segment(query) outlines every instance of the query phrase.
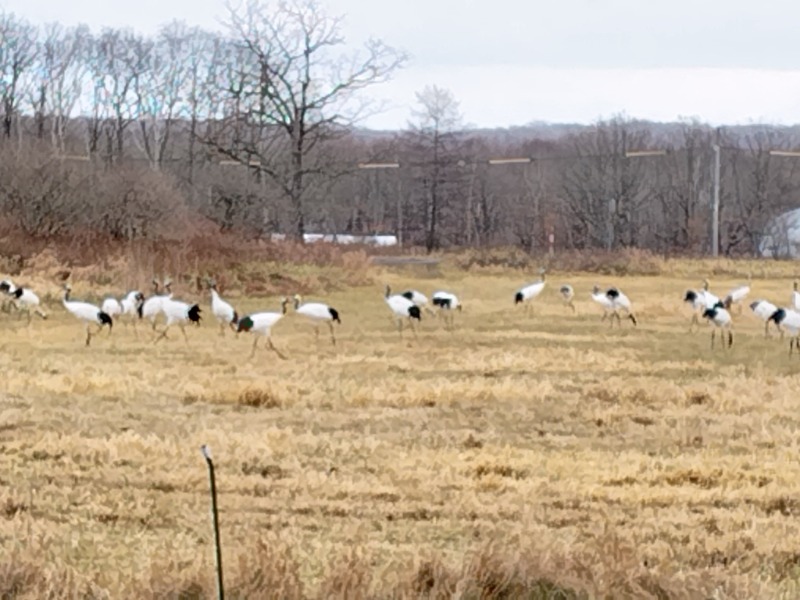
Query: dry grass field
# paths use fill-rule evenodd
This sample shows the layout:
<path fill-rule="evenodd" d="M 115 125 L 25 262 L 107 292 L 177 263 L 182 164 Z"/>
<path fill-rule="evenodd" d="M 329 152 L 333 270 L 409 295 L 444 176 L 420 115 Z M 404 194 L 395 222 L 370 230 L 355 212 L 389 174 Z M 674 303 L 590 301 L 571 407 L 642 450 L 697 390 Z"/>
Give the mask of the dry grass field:
<path fill-rule="evenodd" d="M 438 272 L 373 269 L 369 284 L 303 296 L 329 302 L 342 313 L 336 348 L 291 313 L 273 329 L 274 344 L 289 357 L 284 361 L 262 349 L 250 360 L 251 337 L 220 336 L 205 294 L 174 287 L 177 298 L 202 301 L 204 324 L 188 330 L 188 346 L 177 330 L 155 347 L 145 332 L 120 323 L 85 347 L 82 326 L 58 304 L 58 284 L 42 278 L 38 289 L 51 296 L 50 318 L 28 326 L 14 314 L 1 314 L 0 391 L 0 535 L 2 539 L 0 598 L 211 598 L 216 594 L 207 471 L 199 447 L 208 443 L 216 463 L 227 593 L 238 598 L 795 598 L 800 594 L 800 460 L 800 357 L 788 357 L 788 340 L 763 339 L 763 325 L 746 309 L 735 318 L 734 348 L 710 352 L 710 326 L 688 334 L 689 311 L 681 302 L 683 291 L 708 276 L 718 295 L 744 279 L 741 275 L 708 273 L 709 263 L 684 262 L 666 264 L 662 275 L 618 277 L 550 271 L 547 288 L 528 317 L 513 305 L 513 292 L 536 271 L 461 270 L 446 262 Z M 442 288 L 458 293 L 465 305 L 452 333 L 426 315 L 417 336 L 398 337 L 382 298 L 383 283 L 430 292 Z M 588 294 L 594 283 L 619 285 L 633 301 L 641 325 L 610 329 Z M 754 297 L 787 304 L 792 287 L 791 264 L 752 264 Z M 278 296 L 256 297 L 231 287 L 226 295 L 241 312 L 278 309 Z M 84 300 L 117 288 L 111 280 L 101 290 L 73 278 L 73 297 Z M 576 315 L 564 307 L 556 290 L 563 281 L 576 287 Z"/>

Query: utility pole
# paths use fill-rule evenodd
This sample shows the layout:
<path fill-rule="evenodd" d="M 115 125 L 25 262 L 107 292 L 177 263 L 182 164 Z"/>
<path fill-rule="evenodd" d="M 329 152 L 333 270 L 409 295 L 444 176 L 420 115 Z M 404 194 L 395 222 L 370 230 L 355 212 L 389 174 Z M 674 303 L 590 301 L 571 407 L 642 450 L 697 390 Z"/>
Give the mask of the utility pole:
<path fill-rule="evenodd" d="M 712 236 L 712 256 L 716 258 L 719 254 L 719 214 L 720 192 L 720 146 L 714 143 L 713 148 L 715 155 L 714 161 L 713 184 L 714 185 L 713 194 Z"/>

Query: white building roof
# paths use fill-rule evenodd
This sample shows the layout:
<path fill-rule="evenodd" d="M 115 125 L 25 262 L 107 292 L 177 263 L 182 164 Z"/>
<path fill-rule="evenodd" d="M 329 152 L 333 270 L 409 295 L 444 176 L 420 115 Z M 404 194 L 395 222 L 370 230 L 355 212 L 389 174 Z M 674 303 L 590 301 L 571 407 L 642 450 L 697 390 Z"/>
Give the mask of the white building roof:
<path fill-rule="evenodd" d="M 800 208 L 783 213 L 773 219 L 767 224 L 759 245 L 759 253 L 764 257 L 800 258 Z"/>

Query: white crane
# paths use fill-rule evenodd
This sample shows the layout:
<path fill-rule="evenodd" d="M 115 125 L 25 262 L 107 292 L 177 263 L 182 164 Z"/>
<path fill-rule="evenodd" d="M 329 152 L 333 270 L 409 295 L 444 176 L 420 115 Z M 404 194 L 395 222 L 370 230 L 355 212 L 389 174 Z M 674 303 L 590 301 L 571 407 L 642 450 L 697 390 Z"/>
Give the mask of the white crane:
<path fill-rule="evenodd" d="M 398 294 L 392 295 L 390 286 L 388 284 L 385 289 L 385 293 L 384 297 L 385 301 L 394 315 L 400 335 L 402 338 L 403 324 L 406 318 L 416 338 L 417 334 L 413 324 L 413 318 L 421 322 L 421 313 L 420 308 L 407 298 Z"/>
<path fill-rule="evenodd" d="M 271 338 L 271 331 L 275 324 L 283 318 L 287 311 L 287 307 L 290 302 L 289 298 L 283 298 L 281 302 L 281 312 L 260 312 L 247 315 L 238 320 L 237 329 L 237 333 L 249 332 L 254 334 L 254 341 L 250 358 L 252 358 L 255 354 L 259 336 L 266 337 L 268 348 L 275 352 L 279 357 L 285 360 L 286 358 L 274 345 Z"/>
<path fill-rule="evenodd" d="M 546 284 L 546 270 L 542 267 L 539 271 L 540 275 L 540 279 L 535 282 L 525 286 L 516 292 L 514 298 L 515 305 L 522 303 L 524 305 L 526 312 L 530 310 L 530 301 L 539 296 L 543 290 Z"/>
<path fill-rule="evenodd" d="M 224 332 L 226 325 L 230 327 L 235 331 L 238 318 L 237 312 L 232 305 L 221 298 L 218 292 L 216 281 L 208 278 L 207 282 L 211 295 L 211 306 L 213 314 L 220 324 L 220 335 L 224 337 Z"/>
<path fill-rule="evenodd" d="M 724 350 L 726 348 L 725 339 L 725 331 L 728 333 L 727 347 L 731 347 L 733 343 L 732 324 L 732 319 L 728 310 L 722 307 L 716 305 L 704 310 L 703 317 L 709 320 L 714 326 L 711 335 L 711 348 L 713 351 L 716 332 L 717 328 L 721 330 L 722 346 Z"/>
<path fill-rule="evenodd" d="M 693 312 L 692 319 L 689 330 L 691 332 L 696 324 L 699 328 L 699 319 L 705 310 L 714 306 L 724 307 L 716 296 L 704 290 L 693 290 L 689 289 L 685 293 L 683 301 L 691 305 Z"/>
<path fill-rule="evenodd" d="M 637 321 L 632 309 L 631 303 L 627 296 L 615 287 L 608 288 L 605 292 L 601 292 L 599 287 L 595 285 L 592 292 L 592 299 L 604 308 L 603 321 L 606 317 L 610 317 L 610 324 L 613 328 L 613 323 L 615 316 L 621 327 L 621 318 L 618 312 L 621 310 L 625 312 L 628 319 L 630 319 L 633 325 L 637 325 Z"/>
<path fill-rule="evenodd" d="M 628 320 L 629 318 L 635 327 L 637 324 L 637 320 L 632 310 L 632 304 L 628 297 L 617 288 L 613 287 L 606 290 L 606 296 L 611 300 L 615 310 L 612 316 L 616 316 L 619 325 L 621 326 L 621 320 L 618 311 L 619 310 L 626 312 Z"/>
<path fill-rule="evenodd" d="M 336 342 L 333 322 L 341 324 L 339 312 L 334 308 L 326 304 L 318 302 L 302 303 L 302 298 L 299 294 L 295 294 L 293 299 L 295 312 L 311 321 L 315 329 L 315 335 L 318 339 L 319 333 L 319 325 L 323 322 L 327 323 L 330 331 L 332 344 L 335 346 Z"/>
<path fill-rule="evenodd" d="M 728 293 L 723 301 L 724 307 L 728 310 L 730 310 L 731 306 L 735 304 L 738 309 L 738 313 L 741 314 L 742 310 L 742 302 L 749 294 L 751 290 L 749 283 L 751 280 L 752 276 L 748 274 L 748 285 L 739 286 L 733 289 Z"/>
<path fill-rule="evenodd" d="M 761 300 L 757 300 L 751 303 L 750 307 L 754 314 L 764 321 L 765 325 L 765 337 L 769 337 L 769 325 L 772 321 L 782 338 L 784 333 L 779 323 L 770 319 L 775 314 L 779 307 L 764 299 Z"/>
<path fill-rule="evenodd" d="M 462 304 L 456 295 L 452 293 L 444 291 L 436 291 L 432 296 L 432 304 L 439 309 L 439 315 L 444 317 L 445 321 L 445 325 L 452 329 L 454 324 L 454 311 L 458 309 L 459 313 L 462 309 Z"/>
<path fill-rule="evenodd" d="M 800 350 L 800 316 L 800 312 L 796 311 L 792 309 L 780 308 L 769 318 L 783 330 L 784 329 L 789 332 L 790 336 L 789 347 L 789 355 L 791 355 L 795 346 L 800 354 Z"/>
<path fill-rule="evenodd" d="M 136 320 L 142 318 L 143 310 L 143 306 L 145 299 L 144 295 L 139 290 L 132 290 L 120 301 L 121 311 L 121 315 L 131 316 L 135 325 Z"/>
<path fill-rule="evenodd" d="M 159 294 L 159 281 L 154 277 L 152 281 L 154 288 L 153 295 L 146 299 L 143 304 L 141 311 L 142 318 L 149 319 L 152 325 L 152 328 L 155 332 L 156 324 L 156 320 L 158 316 L 162 311 L 162 305 L 164 300 L 172 298 L 171 285 L 171 280 L 167 279 L 164 283 L 165 294 Z"/>
<path fill-rule="evenodd" d="M 120 302 L 115 298 L 111 297 L 106 297 L 103 301 L 101 305 L 101 310 L 113 318 L 115 318 L 122 314 L 122 306 Z"/>
<path fill-rule="evenodd" d="M 185 302 L 174 300 L 170 298 L 164 298 L 161 303 L 161 310 L 164 314 L 166 318 L 165 328 L 154 341 L 155 344 L 160 340 L 166 338 L 168 330 L 172 325 L 177 324 L 180 329 L 187 344 L 188 340 L 185 329 L 187 323 L 198 325 L 201 319 L 200 313 L 202 312 L 198 304 L 191 305 Z"/>
<path fill-rule="evenodd" d="M 432 315 L 436 313 L 430 308 L 428 298 L 423 294 L 416 290 L 410 289 L 399 294 L 411 301 L 422 310 L 424 310 Z"/>
<path fill-rule="evenodd" d="M 709 283 L 707 279 L 703 279 L 703 289 L 702 293 L 707 309 L 718 305 L 724 307 L 719 297 L 715 295 L 709 291 Z"/>
<path fill-rule="evenodd" d="M 559 290 L 560 295 L 561 295 L 565 305 L 566 306 L 571 308 L 573 313 L 577 312 L 573 302 L 574 296 L 574 290 L 572 286 L 568 284 L 563 284 Z"/>
<path fill-rule="evenodd" d="M 798 282 L 796 279 L 793 283 L 793 290 L 791 296 L 791 300 L 790 305 L 794 311 L 800 311 L 800 291 L 798 291 Z"/>
<path fill-rule="evenodd" d="M 102 307 L 107 313 L 109 308 L 113 311 L 108 313 L 114 318 L 120 320 L 123 316 L 130 320 L 133 326 L 135 335 L 138 339 L 137 321 L 142 318 L 142 311 L 145 298 L 143 294 L 137 290 L 132 290 L 123 298 L 119 302 L 119 312 L 114 314 L 114 309 L 112 301 L 114 298 L 105 300 Z"/>
<path fill-rule="evenodd" d="M 16 288 L 15 284 L 9 279 L 5 279 L 0 282 L 0 292 L 3 292 L 7 297 L 10 296 L 9 291 Z M 2 308 L 3 312 L 9 312 L 9 306 L 14 306 L 12 307 L 17 308 L 16 303 L 10 298 L 6 299 L 4 298 L 2 302 Z"/>
<path fill-rule="evenodd" d="M 36 314 L 43 319 L 47 319 L 47 315 L 41 308 L 41 303 L 39 297 L 29 288 L 16 286 L 9 280 L 3 280 L 0 284 L 0 291 L 5 292 L 11 299 L 12 304 L 19 310 L 24 311 L 27 315 L 29 325 L 32 319 L 32 312 Z"/>
<path fill-rule="evenodd" d="M 110 331 L 113 326 L 112 318 L 99 307 L 87 302 L 75 301 L 70 299 L 71 286 L 67 284 L 64 288 L 63 305 L 70 313 L 78 319 L 86 323 L 86 346 L 89 346 L 93 334 L 92 329 L 93 324 L 97 326 L 97 334 L 101 331 L 103 326 L 108 325 Z"/>
<path fill-rule="evenodd" d="M 141 318 L 142 307 L 145 299 L 144 295 L 139 290 L 132 290 L 120 302 L 122 310 L 121 314 L 126 315 L 136 316 L 137 318 Z"/>
<path fill-rule="evenodd" d="M 614 312 L 614 308 L 613 304 L 606 294 L 602 292 L 598 286 L 594 284 L 591 295 L 592 300 L 599 304 L 603 309 L 603 316 L 600 321 L 604 321 L 607 317 Z"/>

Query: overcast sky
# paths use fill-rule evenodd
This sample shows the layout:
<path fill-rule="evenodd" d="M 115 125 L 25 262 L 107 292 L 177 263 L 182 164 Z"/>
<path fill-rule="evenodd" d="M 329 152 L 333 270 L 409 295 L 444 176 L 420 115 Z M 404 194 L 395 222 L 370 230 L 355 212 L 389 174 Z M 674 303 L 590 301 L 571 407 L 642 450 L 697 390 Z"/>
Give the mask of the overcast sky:
<path fill-rule="evenodd" d="M 386 100 L 391 108 L 365 124 L 380 128 L 402 128 L 408 123 L 415 93 L 431 83 L 450 89 L 459 101 L 466 123 L 476 126 L 514 126 L 536 121 L 587 123 L 622 113 L 632 117 L 667 121 L 691 116 L 715 124 L 762 122 L 787 125 L 800 122 L 800 55 L 796 41 L 800 2 L 789 0 L 673 0 L 657 2 L 642 0 L 407 0 L 388 2 L 377 0 L 320 0 L 332 14 L 346 15 L 345 36 L 354 45 L 373 35 L 408 52 L 412 60 L 391 82 L 373 89 L 374 94 Z M 128 26 L 144 32 L 154 32 L 160 24 L 175 19 L 214 29 L 226 13 L 224 0 L 0 0 L 0 7 L 36 22 L 86 23 L 96 30 L 103 26 Z"/>

